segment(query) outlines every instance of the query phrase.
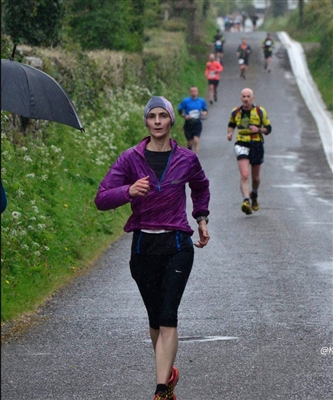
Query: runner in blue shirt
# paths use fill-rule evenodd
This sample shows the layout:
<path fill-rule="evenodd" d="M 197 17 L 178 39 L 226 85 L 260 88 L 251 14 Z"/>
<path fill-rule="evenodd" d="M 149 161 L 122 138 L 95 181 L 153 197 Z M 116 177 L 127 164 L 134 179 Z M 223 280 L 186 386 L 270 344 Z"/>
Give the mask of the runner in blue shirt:
<path fill-rule="evenodd" d="M 184 127 L 184 131 L 187 142 L 188 149 L 193 150 L 197 155 L 199 150 L 199 143 L 200 137 L 202 130 L 202 118 L 205 118 L 207 114 L 207 108 L 206 101 L 202 98 L 198 96 L 199 92 L 197 87 L 193 86 L 190 89 L 190 96 L 185 98 L 179 105 L 178 108 L 179 115 L 181 115 L 185 120 Z"/>

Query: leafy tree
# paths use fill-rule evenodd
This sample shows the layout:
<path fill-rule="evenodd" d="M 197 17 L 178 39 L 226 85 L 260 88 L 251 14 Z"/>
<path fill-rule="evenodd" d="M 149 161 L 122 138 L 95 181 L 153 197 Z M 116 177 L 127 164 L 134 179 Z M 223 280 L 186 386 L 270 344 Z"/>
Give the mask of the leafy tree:
<path fill-rule="evenodd" d="M 3 29 L 4 33 L 10 35 L 14 42 L 27 44 L 35 46 L 47 46 L 56 45 L 59 41 L 59 35 L 61 27 L 61 22 L 63 15 L 63 0 L 4 0 L 2 3 L 4 9 L 3 14 L 3 19 L 4 25 Z"/>
<path fill-rule="evenodd" d="M 170 10 L 170 6 L 168 3 L 164 3 L 163 8 L 162 8 L 160 4 L 160 0 L 146 0 L 145 3 L 146 3 L 144 13 L 144 27 L 148 29 L 150 28 L 159 27 L 161 24 L 163 18 L 163 14 L 166 10 Z"/>
<path fill-rule="evenodd" d="M 124 0 L 112 2 L 108 0 L 73 0 L 69 8 L 69 24 L 72 37 L 79 42 L 83 50 L 103 49 L 107 49 L 131 51 L 141 51 L 143 46 L 143 24 L 145 0 Z"/>
<path fill-rule="evenodd" d="M 288 8 L 288 1 L 286 0 L 272 0 L 272 6 L 271 4 L 273 16 L 276 17 L 283 16 L 286 12 Z"/>
<path fill-rule="evenodd" d="M 299 16 L 300 24 L 302 27 L 303 23 L 304 7 L 304 0 L 299 0 L 298 2 L 299 12 Z"/>
<path fill-rule="evenodd" d="M 226 15 L 230 14 L 237 8 L 236 4 L 236 0 L 216 0 L 214 3 L 215 6 L 219 8 L 218 9 L 219 15 Z"/>
<path fill-rule="evenodd" d="M 13 44 L 9 36 L 1 34 L 1 58 L 9 59 L 12 53 L 13 48 Z"/>

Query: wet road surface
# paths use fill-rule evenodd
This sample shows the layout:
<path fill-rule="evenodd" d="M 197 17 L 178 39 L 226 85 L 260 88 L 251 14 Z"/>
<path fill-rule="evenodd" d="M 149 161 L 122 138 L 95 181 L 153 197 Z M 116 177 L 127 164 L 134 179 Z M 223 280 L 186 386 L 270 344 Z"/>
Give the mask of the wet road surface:
<path fill-rule="evenodd" d="M 246 80 L 240 79 L 235 51 L 241 39 L 242 33 L 227 33 L 224 62 L 225 70 L 222 74 L 217 103 L 210 106 L 208 119 L 204 123 L 199 157 L 211 183 L 211 212 L 209 226 L 211 241 L 205 249 L 196 249 L 195 262 L 179 311 L 179 351 L 175 362 L 180 371 L 180 379 L 175 391 L 179 400 L 257 400 L 290 399 L 327 400 L 332 398 L 333 361 L 332 326 L 332 227 L 332 174 L 326 160 L 314 120 L 301 97 L 283 48 L 277 41 L 273 63 L 273 71 L 269 74 L 263 68 L 263 60 L 259 45 L 265 34 L 257 32 L 245 34 L 253 51 Z M 23 335 L 2 345 L 2 397 L 6 400 L 94 400 L 152 400 L 155 386 L 153 352 L 149 339 L 146 313 L 137 289 L 131 278 L 128 265 L 131 235 L 126 235 L 112 245 L 89 273 L 58 293 L 38 314 L 36 323 Z M 227 125 L 231 108 L 240 105 L 240 92 L 245 87 L 253 88 L 257 104 L 266 107 L 274 131 L 265 140 L 265 162 L 262 169 L 259 197 L 260 209 L 250 217 L 240 211 L 242 199 L 239 188 L 239 176 L 232 143 L 226 140 Z M 196 230 L 196 221 L 190 222 Z"/>

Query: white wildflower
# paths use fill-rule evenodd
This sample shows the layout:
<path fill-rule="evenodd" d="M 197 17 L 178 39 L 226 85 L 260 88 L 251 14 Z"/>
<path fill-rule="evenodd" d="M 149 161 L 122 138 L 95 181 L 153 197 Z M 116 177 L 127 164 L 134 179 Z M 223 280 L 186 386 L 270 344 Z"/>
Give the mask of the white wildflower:
<path fill-rule="evenodd" d="M 17 219 L 21 217 L 21 213 L 17 211 L 13 211 L 12 213 L 12 217 L 15 219 Z"/>
<path fill-rule="evenodd" d="M 56 146 L 52 145 L 51 144 L 51 149 L 56 153 L 60 153 L 62 151 L 61 148 L 57 148 Z"/>
<path fill-rule="evenodd" d="M 30 157 L 26 155 L 25 155 L 23 159 L 23 160 L 27 162 L 31 162 L 34 161 L 30 158 L 32 157 Z"/>
<path fill-rule="evenodd" d="M 26 178 L 34 178 L 35 177 L 35 173 L 30 173 L 26 175 Z"/>

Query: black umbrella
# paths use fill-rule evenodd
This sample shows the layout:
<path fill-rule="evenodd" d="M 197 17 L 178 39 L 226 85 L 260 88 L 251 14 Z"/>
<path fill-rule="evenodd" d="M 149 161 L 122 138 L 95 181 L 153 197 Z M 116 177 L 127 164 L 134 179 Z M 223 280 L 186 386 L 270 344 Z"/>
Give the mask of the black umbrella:
<path fill-rule="evenodd" d="M 62 87 L 50 76 L 42 71 L 28 65 L 17 62 L 11 59 L 1 59 L 1 109 L 23 116 L 30 119 L 40 119 L 57 122 L 76 128 L 80 130 L 84 130 L 72 102 Z"/>

